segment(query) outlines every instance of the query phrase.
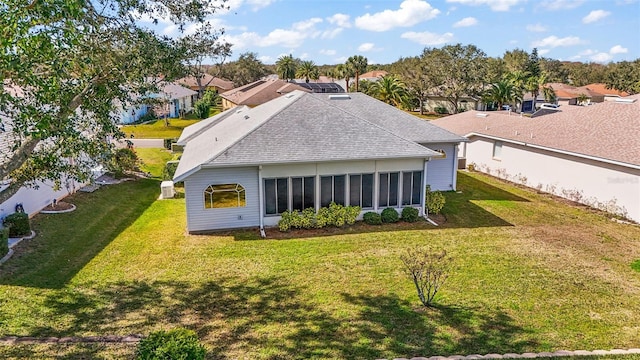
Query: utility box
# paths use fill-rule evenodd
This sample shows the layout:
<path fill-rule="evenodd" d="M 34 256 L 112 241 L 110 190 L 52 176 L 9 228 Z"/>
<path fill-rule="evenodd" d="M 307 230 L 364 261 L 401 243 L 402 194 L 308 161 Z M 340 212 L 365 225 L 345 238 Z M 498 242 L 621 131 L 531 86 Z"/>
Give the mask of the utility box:
<path fill-rule="evenodd" d="M 173 181 L 163 181 L 161 184 L 161 195 L 162 199 L 167 199 L 172 198 L 175 196 L 175 192 L 174 185 Z"/>

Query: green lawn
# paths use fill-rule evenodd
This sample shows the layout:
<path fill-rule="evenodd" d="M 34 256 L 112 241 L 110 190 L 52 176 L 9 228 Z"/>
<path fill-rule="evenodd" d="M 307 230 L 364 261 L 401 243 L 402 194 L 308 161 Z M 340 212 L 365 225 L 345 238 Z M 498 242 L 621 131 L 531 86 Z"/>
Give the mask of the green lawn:
<path fill-rule="evenodd" d="M 136 148 L 135 150 L 138 156 L 141 160 L 141 171 L 152 174 L 152 177 L 162 180 L 162 176 L 167 162 L 174 159 L 177 155 L 172 154 L 171 151 L 165 149 L 149 148 Z"/>
<path fill-rule="evenodd" d="M 331 231 L 276 240 L 277 230 L 267 230 L 270 239 L 259 239 L 254 230 L 212 235 L 190 236 L 185 233 L 184 199 L 158 200 L 159 180 L 140 180 L 102 188 L 93 194 L 78 194 L 69 200 L 79 207 L 74 213 L 36 216 L 32 223 L 39 236 L 18 246 L 16 255 L 0 268 L 0 336 L 70 336 L 142 333 L 179 326 L 195 329 L 208 349 L 208 358 L 386 358 L 440 355 L 637 347 L 640 336 L 640 274 L 630 266 L 640 258 L 640 227 L 618 224 L 588 209 L 569 206 L 543 195 L 476 174 L 459 173 L 459 193 L 447 193 L 446 224 L 437 228 L 424 223 L 383 227 L 357 226 L 341 234 Z M 421 309 L 413 285 L 403 272 L 399 256 L 407 247 L 420 244 L 446 248 L 454 259 L 454 271 L 437 300 L 436 309 Z M 69 358 L 126 358 L 134 352 L 131 346 L 74 345 L 68 346 L 0 346 L 0 357 L 53 357 L 60 352 Z"/>
<path fill-rule="evenodd" d="M 151 123 L 134 125 L 124 125 L 121 130 L 124 132 L 126 137 L 128 138 L 133 134 L 135 138 L 178 138 L 184 128 L 199 121 L 200 120 L 189 119 L 191 120 L 183 119 L 177 119 L 173 118 L 169 120 L 169 126 L 165 126 L 164 120 L 157 120 Z"/>

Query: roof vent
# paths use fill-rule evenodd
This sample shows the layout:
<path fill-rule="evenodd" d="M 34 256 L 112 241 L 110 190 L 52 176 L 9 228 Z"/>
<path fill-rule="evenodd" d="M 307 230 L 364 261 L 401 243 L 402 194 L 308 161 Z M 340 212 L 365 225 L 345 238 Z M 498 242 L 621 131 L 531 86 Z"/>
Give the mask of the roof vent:
<path fill-rule="evenodd" d="M 616 98 L 615 101 L 617 103 L 623 103 L 630 104 L 635 102 L 637 100 L 633 98 Z"/>
<path fill-rule="evenodd" d="M 294 93 L 290 93 L 286 95 L 285 94 L 285 98 L 291 98 L 295 96 L 295 95 Z"/>
<path fill-rule="evenodd" d="M 249 119 L 250 118 L 249 115 L 244 115 L 244 119 Z"/>
<path fill-rule="evenodd" d="M 476 113 L 476 117 L 485 118 L 490 114 L 484 113 Z"/>
<path fill-rule="evenodd" d="M 329 100 L 347 100 L 352 98 L 347 94 L 335 94 L 333 95 L 329 95 Z"/>

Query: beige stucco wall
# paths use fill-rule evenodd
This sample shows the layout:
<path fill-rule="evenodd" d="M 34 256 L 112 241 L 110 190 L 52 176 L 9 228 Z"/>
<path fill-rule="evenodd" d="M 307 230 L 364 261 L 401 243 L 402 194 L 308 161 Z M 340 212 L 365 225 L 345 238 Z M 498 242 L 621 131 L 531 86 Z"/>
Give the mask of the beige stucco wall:
<path fill-rule="evenodd" d="M 468 164 L 473 164 L 477 170 L 518 183 L 614 213 L 623 214 L 630 219 L 640 223 L 640 170 L 606 163 L 524 146 L 503 142 L 500 159 L 493 159 L 494 140 L 473 136 L 467 146 L 466 155 Z"/>

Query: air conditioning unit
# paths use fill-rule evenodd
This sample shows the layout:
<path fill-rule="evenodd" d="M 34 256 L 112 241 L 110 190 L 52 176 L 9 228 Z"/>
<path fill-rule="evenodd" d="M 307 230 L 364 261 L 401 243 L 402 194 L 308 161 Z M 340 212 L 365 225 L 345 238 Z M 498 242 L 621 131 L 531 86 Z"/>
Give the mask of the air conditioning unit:
<path fill-rule="evenodd" d="M 162 199 L 166 199 L 173 198 L 175 195 L 174 185 L 173 181 L 163 181 L 161 184 L 161 195 Z"/>

